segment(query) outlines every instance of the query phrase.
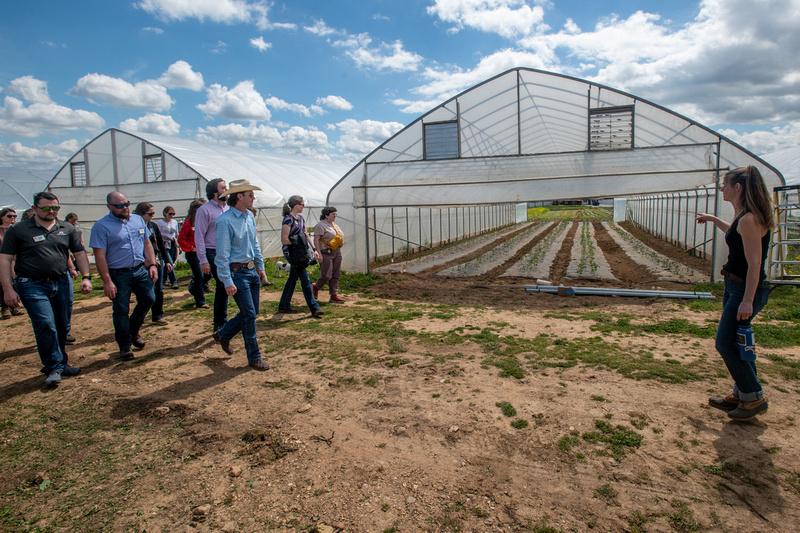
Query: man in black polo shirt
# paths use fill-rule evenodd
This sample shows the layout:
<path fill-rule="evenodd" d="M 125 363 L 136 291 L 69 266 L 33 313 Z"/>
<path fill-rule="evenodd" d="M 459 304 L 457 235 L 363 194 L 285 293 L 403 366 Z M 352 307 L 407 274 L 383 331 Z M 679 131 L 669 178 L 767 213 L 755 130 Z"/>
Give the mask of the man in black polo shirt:
<path fill-rule="evenodd" d="M 69 251 L 73 253 L 83 278 L 80 291 L 87 293 L 92 289 L 88 258 L 72 224 L 56 220 L 60 207 L 58 198 L 48 191 L 35 194 L 33 201 L 34 217 L 17 223 L 6 232 L 0 252 L 0 274 L 6 305 L 17 308 L 22 302 L 31 320 L 47 386 L 57 386 L 62 376 L 75 376 L 81 369 L 69 366 L 65 346 L 70 296 L 73 290 L 70 278 L 66 274 Z M 12 283 L 12 261 L 17 278 Z"/>

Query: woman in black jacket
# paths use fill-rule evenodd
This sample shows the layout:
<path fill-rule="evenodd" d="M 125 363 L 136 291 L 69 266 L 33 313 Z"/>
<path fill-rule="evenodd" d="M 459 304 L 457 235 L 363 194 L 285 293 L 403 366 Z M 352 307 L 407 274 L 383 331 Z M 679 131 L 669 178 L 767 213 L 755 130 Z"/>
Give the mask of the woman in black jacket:
<path fill-rule="evenodd" d="M 164 319 L 163 304 L 164 299 L 163 286 L 164 273 L 173 271 L 173 265 L 171 257 L 166 248 L 160 231 L 157 224 L 152 220 L 155 213 L 153 204 L 147 202 L 143 202 L 136 205 L 135 213 L 141 216 L 147 224 L 150 234 L 150 238 L 156 257 L 158 272 L 158 281 L 154 284 L 155 300 L 152 310 L 152 321 L 157 324 L 162 325 L 168 324 Z"/>

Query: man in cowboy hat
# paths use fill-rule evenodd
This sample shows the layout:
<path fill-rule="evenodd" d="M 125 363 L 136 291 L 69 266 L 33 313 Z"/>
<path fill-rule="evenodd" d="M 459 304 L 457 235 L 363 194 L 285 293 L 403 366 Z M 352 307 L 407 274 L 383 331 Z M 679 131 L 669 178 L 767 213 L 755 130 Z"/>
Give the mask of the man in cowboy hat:
<path fill-rule="evenodd" d="M 216 331 L 213 336 L 227 354 L 233 354 L 230 344 L 231 339 L 241 331 L 244 341 L 249 366 L 257 370 L 269 370 L 269 365 L 263 360 L 256 336 L 256 319 L 259 309 L 259 295 L 261 282 L 266 282 L 263 257 L 257 237 L 255 220 L 250 210 L 255 200 L 254 190 L 262 190 L 245 179 L 232 181 L 227 192 L 227 203 L 230 209 L 219 216 L 216 221 L 216 249 L 215 264 L 218 275 L 227 295 L 234 298 L 240 312 Z"/>

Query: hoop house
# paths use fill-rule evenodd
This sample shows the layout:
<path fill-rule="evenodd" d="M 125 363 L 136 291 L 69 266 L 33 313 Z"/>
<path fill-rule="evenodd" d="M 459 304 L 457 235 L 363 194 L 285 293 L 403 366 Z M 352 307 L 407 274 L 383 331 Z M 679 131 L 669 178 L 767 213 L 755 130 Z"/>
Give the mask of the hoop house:
<path fill-rule="evenodd" d="M 528 68 L 516 68 L 495 76 L 455 96 L 413 121 L 356 164 L 330 191 L 327 202 L 339 209 L 338 221 L 350 240 L 345 250 L 345 269 L 367 271 L 372 262 L 400 252 L 413 252 L 515 222 L 515 205 L 521 202 L 579 198 L 602 198 L 690 189 L 716 184 L 723 170 L 746 164 L 758 165 L 769 186 L 783 185 L 783 177 L 772 166 L 718 133 L 690 119 L 642 98 L 589 81 Z M 721 200 L 715 197 L 715 211 Z"/>
<path fill-rule="evenodd" d="M 67 161 L 49 183 L 49 189 L 59 196 L 65 212 L 76 211 L 84 228 L 106 214 L 105 195 L 112 190 L 122 191 L 133 204 L 144 201 L 154 203 L 158 218 L 165 206 L 172 205 L 180 217 L 185 216 L 189 203 L 196 198 L 205 198 L 205 184 L 212 179 L 222 178 L 229 181 L 246 178 L 263 189 L 256 192 L 257 224 L 260 240 L 265 256 L 277 256 L 281 254 L 280 244 L 281 208 L 290 195 L 299 194 L 306 200 L 306 219 L 313 224 L 325 203 L 325 194 L 346 168 L 342 163 L 273 155 L 245 147 L 207 145 L 187 139 L 149 135 L 143 136 L 111 128 L 91 141 Z"/>

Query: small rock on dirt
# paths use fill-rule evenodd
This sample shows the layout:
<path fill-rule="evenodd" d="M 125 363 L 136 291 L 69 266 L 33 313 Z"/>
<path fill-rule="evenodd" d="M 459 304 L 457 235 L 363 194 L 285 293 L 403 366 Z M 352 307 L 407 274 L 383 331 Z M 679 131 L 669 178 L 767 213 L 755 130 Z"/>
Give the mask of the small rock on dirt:
<path fill-rule="evenodd" d="M 403 436 L 407 436 L 407 428 L 404 426 L 397 426 L 393 429 L 393 433 L 398 436 L 402 435 Z"/>
<path fill-rule="evenodd" d="M 408 496 L 410 497 L 407 497 L 406 502 L 408 504 L 413 504 L 416 502 L 416 498 L 412 496 Z"/>
<path fill-rule="evenodd" d="M 210 504 L 205 504 L 196 507 L 192 510 L 193 518 L 197 521 L 201 521 L 205 520 L 210 513 L 212 508 Z"/>
<path fill-rule="evenodd" d="M 39 485 L 43 483 L 47 478 L 47 477 L 46 473 L 42 472 L 37 472 L 33 479 L 32 480 L 34 484 Z"/>
<path fill-rule="evenodd" d="M 315 526 L 315 531 L 318 533 L 336 533 L 336 529 L 332 526 L 326 524 L 320 523 Z"/>
<path fill-rule="evenodd" d="M 311 404 L 306 404 L 297 409 L 298 414 L 299 413 L 304 413 L 310 411 L 312 407 Z"/>
<path fill-rule="evenodd" d="M 170 412 L 170 408 L 167 406 L 160 406 L 155 408 L 154 409 L 154 413 L 159 416 L 164 416 L 166 415 Z"/>
<path fill-rule="evenodd" d="M 459 431 L 459 426 L 454 425 L 449 427 L 449 432 L 451 433 L 455 433 Z"/>
<path fill-rule="evenodd" d="M 242 467 L 237 465 L 232 465 L 229 470 L 229 472 L 230 476 L 235 478 L 241 476 L 242 474 Z"/>
<path fill-rule="evenodd" d="M 222 526 L 221 531 L 224 533 L 235 533 L 239 529 L 234 521 L 228 521 Z"/>

